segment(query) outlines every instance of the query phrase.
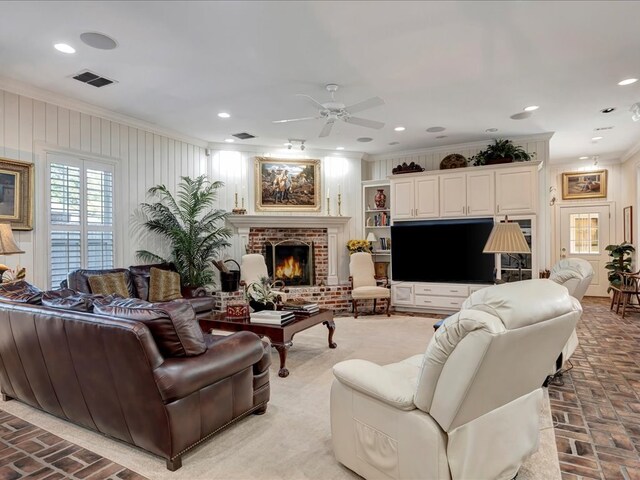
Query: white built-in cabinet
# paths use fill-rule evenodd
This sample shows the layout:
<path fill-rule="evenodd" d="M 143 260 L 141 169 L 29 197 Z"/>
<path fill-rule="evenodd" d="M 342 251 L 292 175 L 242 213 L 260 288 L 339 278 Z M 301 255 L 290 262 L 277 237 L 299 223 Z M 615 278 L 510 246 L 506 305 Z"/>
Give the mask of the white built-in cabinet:
<path fill-rule="evenodd" d="M 392 218 L 400 220 L 404 219 L 429 218 L 435 218 L 439 216 L 439 181 L 437 177 L 422 177 L 416 178 L 408 177 L 410 178 L 399 179 L 391 184 L 392 208 Z M 399 207 L 392 207 L 399 202 Z"/>
<path fill-rule="evenodd" d="M 390 177 L 392 223 L 428 219 L 444 219 L 464 217 L 494 217 L 495 221 L 504 220 L 504 215 L 513 215 L 512 220 L 519 221 L 533 252 L 528 255 L 523 270 L 523 278 L 537 278 L 535 232 L 536 216 L 538 209 L 538 176 L 542 166 L 541 162 L 528 162 L 478 167 L 470 167 L 453 170 L 437 171 L 398 175 Z M 395 281 L 391 279 L 391 304 L 401 309 L 448 311 L 458 310 L 466 297 L 475 291 L 488 286 L 479 284 L 432 283 Z M 496 255 L 497 277 L 515 280 L 518 270 L 512 266 L 507 255 Z"/>
<path fill-rule="evenodd" d="M 431 171 L 415 174 L 404 174 L 390 177 L 391 195 L 391 217 L 394 221 L 462 217 L 469 216 L 474 217 L 515 214 L 536 214 L 538 198 L 537 194 L 539 162 L 531 162 L 526 165 L 521 163 L 493 166 L 460 168 L 453 171 Z"/>

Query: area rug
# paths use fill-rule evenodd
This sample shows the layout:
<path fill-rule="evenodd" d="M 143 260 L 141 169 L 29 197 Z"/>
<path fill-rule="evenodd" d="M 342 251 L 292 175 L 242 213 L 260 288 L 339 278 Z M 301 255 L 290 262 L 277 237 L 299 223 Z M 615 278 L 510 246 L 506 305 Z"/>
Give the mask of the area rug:
<path fill-rule="evenodd" d="M 393 363 L 423 351 L 432 335 L 434 319 L 404 316 L 362 316 L 356 320 L 351 317 L 336 318 L 335 349 L 327 348 L 327 328 L 319 325 L 295 336 L 286 362 L 291 375 L 286 378 L 278 378 L 278 354 L 272 351 L 271 384 L 271 398 L 266 415 L 247 417 L 183 457 L 183 468 L 173 473 L 166 470 L 164 460 L 137 449 L 76 426 L 13 401 L 0 404 L 0 408 L 64 439 L 94 452 L 150 479 L 314 479 L 354 479 L 360 477 L 336 462 L 332 452 L 329 413 L 330 386 L 333 380 L 332 367 L 337 362 L 352 358 L 362 358 L 381 364 Z M 541 443 L 538 452 L 529 459 L 518 475 L 519 480 L 548 480 L 561 478 L 548 401 L 545 401 L 541 414 Z"/>

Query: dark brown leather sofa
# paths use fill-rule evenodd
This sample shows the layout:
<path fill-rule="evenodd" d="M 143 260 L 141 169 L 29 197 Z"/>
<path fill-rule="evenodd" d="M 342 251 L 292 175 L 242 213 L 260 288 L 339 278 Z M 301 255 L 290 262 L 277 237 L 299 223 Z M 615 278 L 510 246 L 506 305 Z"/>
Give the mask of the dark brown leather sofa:
<path fill-rule="evenodd" d="M 130 266 L 128 269 L 122 268 L 95 270 L 80 269 L 70 272 L 67 277 L 67 280 L 63 281 L 61 287 L 70 289 L 82 293 L 91 293 L 91 290 L 88 279 L 90 276 L 114 273 L 124 273 L 130 297 L 134 297 L 144 300 L 148 300 L 150 269 L 153 267 L 175 271 L 171 264 L 158 264 L 154 265 L 148 265 Z M 189 302 L 193 307 L 198 317 L 209 315 L 214 307 L 214 298 L 208 295 L 204 289 L 198 289 L 194 295 L 185 296 L 185 300 Z"/>
<path fill-rule="evenodd" d="M 268 346 L 251 332 L 241 332 L 226 336 L 203 335 L 200 339 L 204 353 L 190 356 L 168 357 L 163 355 L 151 327 L 141 321 L 91 313 L 78 312 L 36 305 L 0 301 L 0 380 L 3 399 L 13 398 L 61 418 L 133 445 L 165 458 L 169 470 L 180 468 L 183 454 L 232 423 L 250 414 L 265 413 L 270 394 L 269 377 L 270 354 Z"/>

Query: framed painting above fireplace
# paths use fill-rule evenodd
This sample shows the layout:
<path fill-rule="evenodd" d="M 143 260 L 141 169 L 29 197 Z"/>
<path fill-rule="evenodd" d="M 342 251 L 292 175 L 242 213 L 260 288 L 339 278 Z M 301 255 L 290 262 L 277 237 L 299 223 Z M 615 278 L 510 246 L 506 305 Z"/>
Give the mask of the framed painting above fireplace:
<path fill-rule="evenodd" d="M 321 210 L 320 160 L 313 160 L 277 159 L 262 157 L 255 157 L 255 185 L 256 211 L 304 211 L 308 212 Z"/>

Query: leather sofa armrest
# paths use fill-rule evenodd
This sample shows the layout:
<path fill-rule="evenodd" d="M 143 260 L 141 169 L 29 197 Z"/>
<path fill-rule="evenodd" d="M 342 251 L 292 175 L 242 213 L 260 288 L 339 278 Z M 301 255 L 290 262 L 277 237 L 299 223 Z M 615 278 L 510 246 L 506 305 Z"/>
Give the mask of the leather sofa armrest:
<path fill-rule="evenodd" d="M 167 403 L 183 398 L 203 388 L 252 366 L 261 360 L 264 354 L 263 344 L 258 336 L 251 332 L 239 332 L 228 336 L 212 345 L 205 353 L 192 357 L 181 357 L 167 358 L 154 372 L 157 384 L 163 400 Z"/>
<path fill-rule="evenodd" d="M 338 381 L 349 387 L 398 409 L 408 411 L 416 408 L 414 401 L 415 385 L 406 378 L 399 377 L 397 373 L 393 373 L 376 364 L 365 360 L 355 359 L 337 363 L 333 368 L 334 375 Z"/>

